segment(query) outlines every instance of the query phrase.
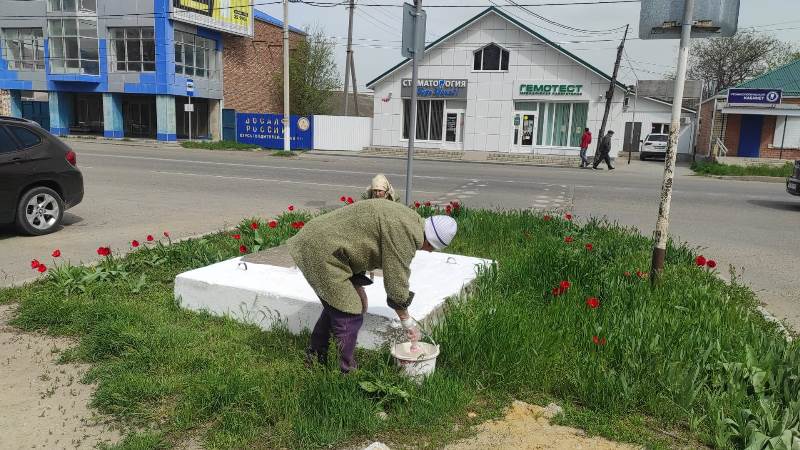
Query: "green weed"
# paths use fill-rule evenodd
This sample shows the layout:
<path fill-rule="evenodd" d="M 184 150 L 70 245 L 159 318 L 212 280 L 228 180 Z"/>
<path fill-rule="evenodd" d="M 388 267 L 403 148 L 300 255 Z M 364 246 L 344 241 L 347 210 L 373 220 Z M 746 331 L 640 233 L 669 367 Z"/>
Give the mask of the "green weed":
<path fill-rule="evenodd" d="M 260 149 L 261 147 L 257 145 L 240 143 L 233 141 L 183 141 L 179 144 L 184 148 L 195 149 L 220 150 L 232 150 L 247 151 Z"/>
<path fill-rule="evenodd" d="M 692 164 L 691 168 L 694 172 L 705 175 L 736 176 L 759 176 L 782 177 L 787 177 L 791 175 L 793 171 L 793 164 L 788 162 L 782 166 L 778 166 L 763 164 L 744 166 L 722 164 L 713 162 L 699 161 Z"/>

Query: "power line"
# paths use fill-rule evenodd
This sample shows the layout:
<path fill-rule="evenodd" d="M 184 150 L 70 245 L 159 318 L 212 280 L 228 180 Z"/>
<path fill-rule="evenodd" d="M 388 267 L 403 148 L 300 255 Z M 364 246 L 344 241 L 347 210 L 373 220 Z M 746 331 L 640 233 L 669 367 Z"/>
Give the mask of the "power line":
<path fill-rule="evenodd" d="M 609 29 L 597 30 L 591 30 L 578 28 L 559 23 L 559 22 L 547 18 L 528 9 L 524 6 L 517 3 L 513 0 L 507 0 L 513 5 L 527 13 L 549 24 L 572 31 L 585 34 L 617 34 L 624 26 Z"/>

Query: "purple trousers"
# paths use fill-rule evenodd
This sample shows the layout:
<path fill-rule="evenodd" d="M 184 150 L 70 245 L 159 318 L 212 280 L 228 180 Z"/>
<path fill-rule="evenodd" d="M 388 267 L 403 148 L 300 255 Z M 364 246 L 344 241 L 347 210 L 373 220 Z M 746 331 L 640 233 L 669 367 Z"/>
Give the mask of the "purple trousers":
<path fill-rule="evenodd" d="M 330 336 L 334 337 L 339 351 L 340 357 L 339 365 L 342 372 L 347 373 L 356 368 L 354 355 L 358 333 L 363 323 L 364 314 L 351 314 L 340 311 L 330 306 L 323 301 L 323 310 L 311 334 L 310 345 L 307 352 L 310 361 L 314 358 L 321 363 L 325 365 L 328 351 Z"/>

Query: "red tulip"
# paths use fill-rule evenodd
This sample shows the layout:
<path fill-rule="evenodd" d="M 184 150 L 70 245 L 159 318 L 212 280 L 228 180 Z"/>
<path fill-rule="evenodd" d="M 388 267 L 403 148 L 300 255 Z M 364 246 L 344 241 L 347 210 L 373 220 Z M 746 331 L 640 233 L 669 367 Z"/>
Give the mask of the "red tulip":
<path fill-rule="evenodd" d="M 586 300 L 586 302 L 587 306 L 592 309 L 594 309 L 600 306 L 600 304 L 599 300 L 595 297 L 591 297 Z"/>
<path fill-rule="evenodd" d="M 573 238 L 571 236 L 567 236 L 566 238 L 565 236 L 564 242 L 567 243 L 571 243 L 573 242 Z"/>
<path fill-rule="evenodd" d="M 168 238 L 170 237 L 170 233 L 168 231 L 164 231 L 163 233 L 164 237 Z"/>
<path fill-rule="evenodd" d="M 57 258 L 61 256 L 61 251 L 58 249 L 57 249 L 52 252 L 52 257 Z"/>
<path fill-rule="evenodd" d="M 560 288 L 564 290 L 568 289 L 571 287 L 571 283 L 567 280 L 564 280 L 560 282 Z"/>
<path fill-rule="evenodd" d="M 133 240 L 132 242 L 131 240 L 131 246 L 134 248 L 138 247 L 140 244 L 137 240 Z"/>
<path fill-rule="evenodd" d="M 111 253 L 111 251 L 109 247 L 102 247 L 102 246 L 97 249 L 97 251 L 98 255 L 103 256 L 109 256 Z"/>
<path fill-rule="evenodd" d="M 632 274 L 628 271 L 625 271 L 624 274 L 625 277 L 630 277 L 631 275 Z"/>
<path fill-rule="evenodd" d="M 30 264 L 32 269 L 36 269 L 40 266 L 40 262 L 36 259 L 33 259 Z"/>
<path fill-rule="evenodd" d="M 567 213 L 568 214 L 564 214 L 566 215 L 564 216 L 566 220 L 570 221 L 574 218 L 573 217 L 571 214 Z"/>
<path fill-rule="evenodd" d="M 345 196 L 341 196 L 340 199 L 341 202 L 346 202 L 347 198 Z"/>
<path fill-rule="evenodd" d="M 427 207 L 431 207 L 431 202 L 429 201 L 427 201 L 423 204 Z"/>
<path fill-rule="evenodd" d="M 147 235 L 146 238 L 147 241 L 150 242 L 154 241 L 154 237 L 151 235 Z"/>
<path fill-rule="evenodd" d="M 637 275 L 641 278 L 643 279 L 647 277 L 648 276 L 648 272 L 637 272 Z"/>
<path fill-rule="evenodd" d="M 47 268 L 46 265 L 42 264 L 40 264 L 37 268 L 37 269 L 39 273 L 43 273 L 46 272 Z"/>
<path fill-rule="evenodd" d="M 295 208 L 294 205 L 289 205 L 287 208 L 289 212 L 294 211 Z"/>
<path fill-rule="evenodd" d="M 235 234 L 231 236 L 232 238 L 236 240 L 240 240 L 241 239 L 241 235 L 239 234 Z"/>
<path fill-rule="evenodd" d="M 270 220 L 268 223 L 269 228 L 273 228 L 273 229 L 277 227 L 278 226 L 278 222 L 274 220 Z"/>
<path fill-rule="evenodd" d="M 561 292 L 559 288 L 557 287 L 555 288 L 553 288 L 552 291 L 551 290 L 553 296 L 557 296 L 561 294 Z"/>
<path fill-rule="evenodd" d="M 592 337 L 592 339 L 593 343 L 601 346 L 606 345 L 606 339 L 605 337 L 601 338 L 596 335 Z"/>
<path fill-rule="evenodd" d="M 716 267 L 717 265 L 717 263 L 713 260 L 708 260 L 706 263 L 707 267 L 711 268 L 712 269 Z"/>
<path fill-rule="evenodd" d="M 589 243 L 585 244 L 586 251 L 592 251 L 593 249 L 593 244 Z"/>
<path fill-rule="evenodd" d="M 707 261 L 705 257 L 701 255 L 700 255 L 696 257 L 695 262 L 697 266 L 705 266 Z"/>
<path fill-rule="evenodd" d="M 354 201 L 352 197 L 347 197 L 346 201 L 349 205 L 350 204 L 354 203 Z"/>
<path fill-rule="evenodd" d="M 419 208 L 421 205 L 419 201 L 415 201 L 414 203 L 414 207 L 417 208 Z"/>
<path fill-rule="evenodd" d="M 241 245 L 239 248 L 240 253 L 244 254 L 245 253 L 247 252 L 247 247 L 245 245 Z"/>
<path fill-rule="evenodd" d="M 447 214 L 450 214 L 452 210 L 452 209 L 451 205 L 446 205 L 446 206 L 445 210 Z"/>
<path fill-rule="evenodd" d="M 543 218 L 544 221 L 550 221 L 552 219 L 550 215 L 544 215 Z"/>

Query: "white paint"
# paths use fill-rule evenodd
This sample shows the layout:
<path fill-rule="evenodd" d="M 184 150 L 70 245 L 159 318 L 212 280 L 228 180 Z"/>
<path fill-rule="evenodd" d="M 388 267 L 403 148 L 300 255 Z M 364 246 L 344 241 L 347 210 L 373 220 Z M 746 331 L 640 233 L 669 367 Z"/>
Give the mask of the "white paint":
<path fill-rule="evenodd" d="M 466 105 L 463 149 L 470 151 L 512 152 L 513 118 L 516 109 L 514 99 L 521 80 L 582 85 L 582 95 L 578 98 L 554 96 L 543 98 L 517 98 L 518 101 L 568 102 L 573 101 L 589 102 L 587 125 L 594 133 L 597 140 L 605 105 L 604 96 L 610 81 L 558 49 L 540 40 L 494 12 L 490 11 L 443 41 L 426 51 L 419 65 L 419 78 L 451 78 L 468 80 L 466 101 L 445 101 L 444 110 L 451 109 L 451 104 Z M 400 96 L 401 79 L 410 77 L 410 66 L 404 65 L 387 75 L 372 86 L 375 94 L 372 145 L 402 147 L 408 142 L 402 139 L 403 100 Z M 510 51 L 508 71 L 473 71 L 473 52 L 490 43 L 494 43 Z M 624 92 L 617 87 L 611 109 L 607 129 L 615 130 L 612 146 L 612 157 L 622 150 L 624 123 L 631 112 L 623 112 Z M 575 156 L 579 154 L 578 147 L 549 147 L 536 145 L 528 150 L 537 154 Z M 443 148 L 444 141 L 418 141 L 419 147 L 430 148 Z M 671 106 L 654 102 L 652 107 L 662 111 L 669 119 Z M 590 147 L 589 155 L 593 154 L 597 142 Z M 390 93 L 394 94 L 388 102 L 383 101 Z"/>
<path fill-rule="evenodd" d="M 800 117 L 788 117 L 788 121 L 786 116 L 778 116 L 776 119 L 776 125 L 773 140 L 773 146 L 777 148 L 782 147 L 788 149 L 793 149 L 800 148 Z"/>
<path fill-rule="evenodd" d="M 314 149 L 319 150 L 333 150 L 360 151 L 371 144 L 372 117 L 337 116 L 315 115 L 313 118 L 313 139 Z"/>
<path fill-rule="evenodd" d="M 226 315 L 243 322 L 257 325 L 266 330 L 283 320 L 290 331 L 297 333 L 313 327 L 322 309 L 321 303 L 299 269 L 248 263 L 245 271 L 240 265 L 241 258 L 235 258 L 180 274 L 176 277 L 174 290 L 175 296 L 181 306 L 194 311 L 206 311 L 214 315 Z M 465 286 L 475 279 L 478 268 L 493 263 L 489 260 L 463 256 L 419 251 L 411 264 L 410 288 L 416 294 L 408 312 L 419 321 L 423 321 L 439 310 L 448 298 L 459 294 Z M 365 288 L 369 299 L 369 307 L 358 340 L 358 345 L 367 348 L 377 348 L 387 341 L 386 335 L 392 321 L 397 319 L 396 313 L 386 305 L 386 297 L 382 278 L 376 276 L 373 284 Z"/>

